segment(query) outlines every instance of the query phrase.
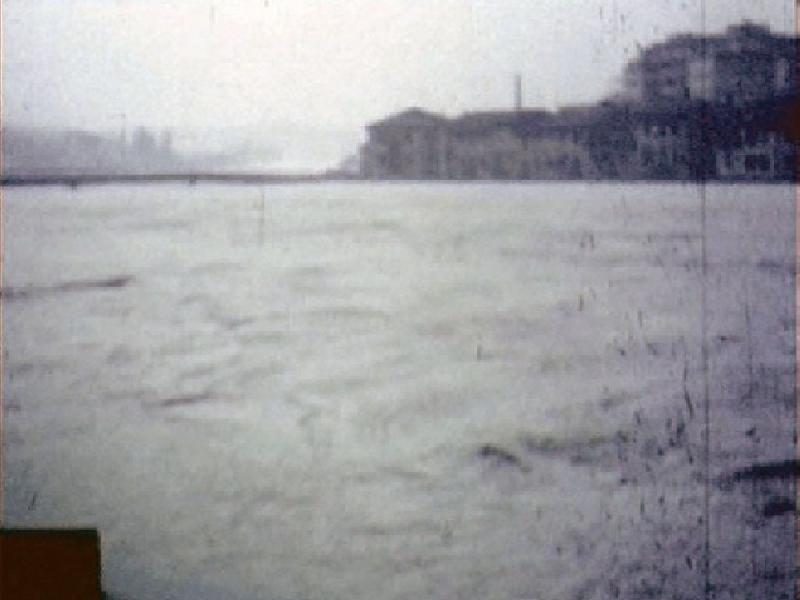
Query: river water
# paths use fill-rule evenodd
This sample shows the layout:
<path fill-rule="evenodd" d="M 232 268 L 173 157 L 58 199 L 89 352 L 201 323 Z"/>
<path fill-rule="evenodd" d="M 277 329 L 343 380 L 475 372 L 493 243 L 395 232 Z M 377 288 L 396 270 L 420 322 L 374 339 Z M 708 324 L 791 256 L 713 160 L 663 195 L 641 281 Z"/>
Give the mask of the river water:
<path fill-rule="evenodd" d="M 629 423 L 632 413 L 680 395 L 685 366 L 699 361 L 701 188 L 686 184 L 340 184 L 274 186 L 160 185 L 4 189 L 4 518 L 7 526 L 97 526 L 102 534 L 103 586 L 118 598 L 408 599 L 413 598 L 568 598 L 591 567 L 586 555 L 562 550 L 604 530 L 600 505 L 639 511 L 639 496 L 620 487 L 615 466 L 577 464 L 551 450 L 610 438 Z M 705 187 L 710 263 L 778 267 L 794 257 L 794 192 L 790 186 L 709 185 Z M 744 285 L 733 298 L 714 300 L 721 320 L 739 311 L 743 297 L 756 307 L 764 291 Z M 505 458 L 490 448 L 517 448 L 521 440 L 543 452 Z"/>

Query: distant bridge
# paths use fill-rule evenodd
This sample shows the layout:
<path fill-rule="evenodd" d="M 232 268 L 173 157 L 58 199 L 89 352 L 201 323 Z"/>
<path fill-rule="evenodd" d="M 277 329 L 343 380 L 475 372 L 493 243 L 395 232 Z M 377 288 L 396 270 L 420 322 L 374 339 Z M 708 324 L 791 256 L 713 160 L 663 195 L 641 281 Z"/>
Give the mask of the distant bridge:
<path fill-rule="evenodd" d="M 112 184 L 117 183 L 155 183 L 184 182 L 190 184 L 202 182 L 214 182 L 252 184 L 314 183 L 346 178 L 315 174 L 299 175 L 289 175 L 254 173 L 157 173 L 153 174 L 80 174 L 26 175 L 3 175 L 0 179 L 0 186 L 57 185 L 67 186 L 75 188 L 84 185 Z"/>

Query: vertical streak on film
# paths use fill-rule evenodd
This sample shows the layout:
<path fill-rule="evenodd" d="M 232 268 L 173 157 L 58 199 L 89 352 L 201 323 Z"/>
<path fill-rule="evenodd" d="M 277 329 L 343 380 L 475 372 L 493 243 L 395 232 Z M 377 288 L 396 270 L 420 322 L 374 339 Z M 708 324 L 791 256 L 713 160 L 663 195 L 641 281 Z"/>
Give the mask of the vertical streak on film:
<path fill-rule="evenodd" d="M 706 291 L 708 267 L 707 262 L 707 226 L 706 219 L 707 205 L 705 165 L 701 165 L 700 183 L 701 267 L 701 312 L 700 316 L 701 352 L 701 364 L 703 381 L 704 433 L 703 437 L 705 464 L 704 483 L 704 538 L 703 545 L 704 587 L 706 600 L 711 597 L 710 550 L 710 487 L 711 483 L 710 444 L 710 420 L 709 363 L 707 341 L 707 295 Z M 702 38 L 701 55 L 705 65 L 708 60 L 706 42 L 707 27 L 706 20 L 706 1 L 702 0 L 700 5 Z M 707 110 L 704 104 L 701 122 L 702 131 L 700 137 L 704 153 L 708 145 Z M 707 77 L 703 76 L 701 82 L 703 98 L 707 98 Z"/>
<path fill-rule="evenodd" d="M 795 444 L 795 457 L 800 463 L 800 448 L 797 443 L 798 435 L 800 428 L 800 411 L 798 379 L 798 373 L 800 373 L 800 354 L 798 354 L 798 345 L 800 341 L 800 335 L 798 335 L 798 322 L 800 322 L 800 285 L 798 285 L 798 274 L 800 274 L 800 183 L 797 183 L 800 177 L 800 162 L 798 162 L 798 148 L 797 139 L 792 135 L 795 154 L 794 158 L 795 204 L 795 268 L 794 272 L 796 293 L 795 300 L 795 319 L 794 323 L 795 347 L 795 370 L 794 374 L 795 394 L 795 427 L 793 439 Z M 795 565 L 800 573 L 800 518 L 795 514 Z M 800 0 L 796 0 L 793 6 L 796 35 L 800 35 Z M 800 577 L 795 577 L 795 597 L 800 599 Z M 800 501 L 800 496 L 796 478 L 793 483 L 795 491 L 796 501 Z M 796 129 L 792 123 L 792 131 L 796 136 Z"/>

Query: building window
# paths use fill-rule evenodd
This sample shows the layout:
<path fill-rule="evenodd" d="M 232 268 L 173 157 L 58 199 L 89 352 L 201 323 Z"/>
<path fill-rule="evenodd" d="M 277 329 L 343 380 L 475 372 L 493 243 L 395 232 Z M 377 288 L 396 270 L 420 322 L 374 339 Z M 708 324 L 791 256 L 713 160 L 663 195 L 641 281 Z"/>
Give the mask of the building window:
<path fill-rule="evenodd" d="M 770 164 L 769 158 L 767 155 L 759 154 L 748 154 L 745 158 L 745 169 L 747 173 L 754 173 L 765 172 L 769 170 Z"/>

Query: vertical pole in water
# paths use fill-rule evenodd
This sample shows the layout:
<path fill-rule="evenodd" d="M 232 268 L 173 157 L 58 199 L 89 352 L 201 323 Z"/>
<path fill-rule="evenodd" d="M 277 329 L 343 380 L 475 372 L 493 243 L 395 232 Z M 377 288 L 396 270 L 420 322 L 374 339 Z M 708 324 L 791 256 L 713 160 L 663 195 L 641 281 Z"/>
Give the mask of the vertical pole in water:
<path fill-rule="evenodd" d="M 263 186 L 260 191 L 260 205 L 259 207 L 260 211 L 258 225 L 258 241 L 259 245 L 263 245 L 264 241 L 265 217 L 265 202 Z"/>

